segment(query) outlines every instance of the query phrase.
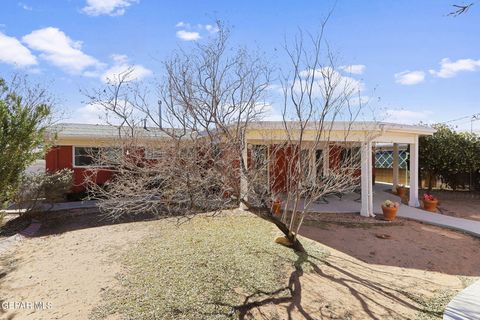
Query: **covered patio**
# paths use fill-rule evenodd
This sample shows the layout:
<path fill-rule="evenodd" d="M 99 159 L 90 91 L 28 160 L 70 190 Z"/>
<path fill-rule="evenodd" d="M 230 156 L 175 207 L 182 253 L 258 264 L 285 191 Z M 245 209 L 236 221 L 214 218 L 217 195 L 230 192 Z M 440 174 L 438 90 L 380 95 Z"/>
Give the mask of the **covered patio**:
<path fill-rule="evenodd" d="M 337 143 L 350 144 L 360 146 L 360 170 L 360 194 L 348 194 L 343 196 L 341 200 L 332 198 L 328 203 L 318 203 L 311 209 L 332 212 L 357 212 L 366 217 L 372 216 L 380 210 L 380 204 L 386 197 L 374 197 L 375 192 L 373 180 L 373 154 L 375 143 L 393 144 L 393 184 L 391 188 L 395 190 L 399 182 L 399 144 L 405 144 L 409 145 L 410 154 L 409 163 L 410 170 L 409 175 L 410 199 L 408 205 L 412 207 L 419 207 L 418 192 L 419 181 L 418 156 L 418 146 L 419 136 L 434 134 L 434 129 L 424 126 L 399 124 L 380 122 L 334 122 L 328 124 L 328 134 L 323 135 L 319 138 L 324 142 L 319 148 L 324 154 L 323 174 L 328 174 L 330 162 L 328 156 Z M 293 140 L 291 135 L 295 136 L 297 123 L 293 122 L 258 122 L 251 125 L 247 130 L 245 136 L 245 142 L 247 146 L 254 145 L 268 146 Z M 317 128 L 313 125 L 303 132 L 302 138 L 304 142 L 319 140 Z M 241 178 L 241 189 L 247 192 L 249 186 L 245 178 Z M 248 163 L 248 148 L 244 148 L 243 160 Z M 268 176 L 273 175 L 270 171 L 275 169 L 269 168 Z M 287 132 L 285 128 L 286 124 L 290 128 Z"/>
<path fill-rule="evenodd" d="M 475 236 L 480 237 L 480 221 L 476 221 L 444 215 L 440 213 L 434 213 L 426 211 L 422 209 L 401 204 L 397 213 L 397 216 L 414 220 L 434 225 L 457 230 L 468 233 Z M 359 200 L 359 196 L 356 192 L 344 195 L 340 198 L 335 196 L 331 196 L 327 198 L 327 202 L 316 202 L 309 207 L 309 212 L 320 213 L 360 213 L 362 206 Z M 373 214 L 382 214 L 381 204 L 386 200 L 396 201 L 400 203 L 401 199 L 396 195 L 388 191 L 392 188 L 392 184 L 380 183 L 376 183 L 373 187 Z"/>

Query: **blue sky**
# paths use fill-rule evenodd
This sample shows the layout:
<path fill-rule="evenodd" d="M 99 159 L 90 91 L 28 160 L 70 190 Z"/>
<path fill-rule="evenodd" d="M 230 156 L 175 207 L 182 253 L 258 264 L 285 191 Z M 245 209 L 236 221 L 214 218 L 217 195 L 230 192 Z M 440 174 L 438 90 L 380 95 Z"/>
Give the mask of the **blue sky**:
<path fill-rule="evenodd" d="M 103 87 L 106 76 L 130 65 L 135 66 L 137 77 L 148 83 L 154 83 L 161 70 L 160 62 L 177 48 L 206 37 L 215 30 L 211 27 L 216 19 L 225 20 L 232 28 L 232 43 L 262 50 L 276 66 L 285 66 L 285 62 L 278 53 L 285 39 L 294 35 L 298 28 L 313 32 L 317 30 L 322 19 L 335 4 L 335 8 L 327 29 L 327 40 L 339 55 L 340 65 L 354 65 L 351 76 L 362 83 L 362 95 L 381 98 L 376 105 L 382 114 L 387 109 L 393 121 L 411 123 L 422 121 L 447 121 L 480 112 L 480 2 L 475 4 L 468 13 L 455 18 L 446 16 L 451 10 L 452 1 L 437 0 L 409 1 L 259 1 L 190 1 L 116 0 L 24 1 L 3 0 L 0 15 L 0 76 L 7 77 L 15 72 L 27 73 L 32 81 L 44 83 L 59 100 L 59 109 L 65 111 L 65 121 L 98 122 L 98 111 L 82 103 L 85 99 L 79 90 Z M 470 120 L 466 118 L 451 124 L 470 129 Z M 480 121 L 475 121 L 474 129 L 480 130 Z"/>

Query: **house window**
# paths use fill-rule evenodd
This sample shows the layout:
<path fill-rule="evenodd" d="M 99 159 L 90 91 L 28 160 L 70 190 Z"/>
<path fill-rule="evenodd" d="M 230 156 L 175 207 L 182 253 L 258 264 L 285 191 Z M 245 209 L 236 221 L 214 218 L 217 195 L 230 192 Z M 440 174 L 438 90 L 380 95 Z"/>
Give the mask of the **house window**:
<path fill-rule="evenodd" d="M 315 159 L 316 173 L 316 177 L 319 178 L 323 176 L 323 161 L 324 163 L 323 155 L 323 151 L 322 149 L 319 149 L 315 150 Z"/>
<path fill-rule="evenodd" d="M 306 181 L 310 178 L 310 150 L 306 149 L 302 149 L 300 152 L 300 156 L 301 164 L 300 162 L 301 167 L 303 180 Z"/>
<path fill-rule="evenodd" d="M 115 148 L 84 147 L 83 147 L 74 147 L 74 167 L 90 167 L 94 166 L 99 167 L 119 163 L 119 156 L 120 154 L 119 149 Z M 106 161 L 102 161 L 103 158 Z"/>
<path fill-rule="evenodd" d="M 268 159 L 267 152 L 267 146 L 265 145 L 253 145 L 252 150 L 252 155 L 253 165 L 256 170 L 266 170 L 267 168 Z"/>
<path fill-rule="evenodd" d="M 342 149 L 341 156 L 341 165 L 342 167 L 351 168 L 355 168 L 359 166 L 361 162 L 360 151 L 360 147 L 353 147 L 349 148 L 346 148 Z"/>
<path fill-rule="evenodd" d="M 164 150 L 157 148 L 147 148 L 145 151 L 145 159 L 152 160 L 157 160 L 162 158 L 164 154 Z"/>

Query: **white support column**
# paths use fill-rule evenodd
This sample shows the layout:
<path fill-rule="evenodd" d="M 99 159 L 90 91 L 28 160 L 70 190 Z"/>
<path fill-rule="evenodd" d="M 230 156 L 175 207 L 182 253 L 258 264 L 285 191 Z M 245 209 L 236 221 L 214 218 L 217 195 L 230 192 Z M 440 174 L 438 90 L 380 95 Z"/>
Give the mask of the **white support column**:
<path fill-rule="evenodd" d="M 367 141 L 361 143 L 361 215 L 367 217 L 373 215 L 373 211 L 372 174 L 372 146 L 371 142 Z"/>
<path fill-rule="evenodd" d="M 242 168 L 242 164 L 240 162 L 240 197 L 243 199 L 247 200 L 248 188 L 248 182 L 247 177 L 244 172 Z M 244 137 L 244 144 L 242 147 L 242 152 L 241 156 L 245 167 L 248 171 L 248 145 L 246 139 L 246 137 Z M 247 209 L 246 205 L 241 202 L 240 203 L 240 209 L 245 210 Z"/>
<path fill-rule="evenodd" d="M 410 189 L 409 206 L 416 207 L 420 206 L 418 198 L 418 153 L 419 155 L 418 148 L 418 136 L 416 136 L 414 144 L 410 144 Z"/>
<path fill-rule="evenodd" d="M 322 152 L 323 156 L 323 176 L 327 176 L 329 171 L 329 160 L 330 148 L 328 144 L 327 142 Z"/>
<path fill-rule="evenodd" d="M 392 191 L 395 192 L 399 184 L 399 147 L 397 143 L 394 143 L 393 146 L 393 178 Z"/>

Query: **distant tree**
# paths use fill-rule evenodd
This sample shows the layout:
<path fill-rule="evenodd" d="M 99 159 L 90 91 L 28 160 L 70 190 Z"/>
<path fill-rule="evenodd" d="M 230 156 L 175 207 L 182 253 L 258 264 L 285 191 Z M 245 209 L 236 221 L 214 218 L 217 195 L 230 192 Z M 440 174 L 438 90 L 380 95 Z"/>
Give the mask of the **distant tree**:
<path fill-rule="evenodd" d="M 25 78 L 15 76 L 8 86 L 4 78 L 0 78 L 0 207 L 3 207 L 6 203 L 12 199 L 16 192 L 23 172 L 32 162 L 43 156 L 46 147 L 45 138 L 45 131 L 51 120 L 52 102 L 45 89 L 36 86 L 32 86 L 28 84 Z"/>
<path fill-rule="evenodd" d="M 477 135 L 470 133 L 462 132 L 460 133 L 455 131 L 448 125 L 438 124 L 433 126 L 437 131 L 433 136 L 420 138 L 419 150 L 420 154 L 420 167 L 428 182 L 428 189 L 432 190 L 433 182 L 439 177 L 455 191 L 458 187 L 461 175 L 470 173 L 480 167 L 480 141 Z"/>

